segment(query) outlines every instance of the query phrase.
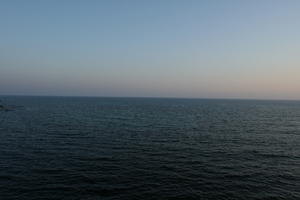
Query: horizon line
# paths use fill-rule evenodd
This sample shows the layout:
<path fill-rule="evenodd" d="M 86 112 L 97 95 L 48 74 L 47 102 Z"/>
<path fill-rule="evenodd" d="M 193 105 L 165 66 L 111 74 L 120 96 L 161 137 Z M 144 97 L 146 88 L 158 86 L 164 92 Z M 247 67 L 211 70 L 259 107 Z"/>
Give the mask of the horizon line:
<path fill-rule="evenodd" d="M 248 101 L 246 100 L 261 101 L 300 101 L 300 99 L 285 99 L 277 98 L 279 99 L 265 98 L 248 98 L 220 97 L 175 97 L 169 96 L 171 97 L 155 96 L 111 96 L 91 95 L 48 95 L 28 94 L 0 94 L 0 97 L 62 97 L 73 98 L 71 97 L 80 98 L 131 98 L 135 99 L 133 98 L 139 99 L 137 98 L 146 99 L 176 99 L 205 100 L 243 100 Z"/>

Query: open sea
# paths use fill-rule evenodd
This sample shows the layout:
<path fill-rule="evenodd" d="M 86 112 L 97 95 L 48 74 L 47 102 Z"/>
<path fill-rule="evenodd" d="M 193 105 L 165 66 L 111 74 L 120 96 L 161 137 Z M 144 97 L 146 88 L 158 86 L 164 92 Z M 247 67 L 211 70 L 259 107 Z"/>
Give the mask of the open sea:
<path fill-rule="evenodd" d="M 300 200 L 300 101 L 221 100 L 197 99 L 124 98 L 64 97 L 24 97 L 2 96 L 0 98 L 4 104 L 19 106 L 13 111 L 0 111 L 0 200 L 9 200 L 136 200 L 185 199 L 232 200 L 256 199 L 263 200 Z"/>

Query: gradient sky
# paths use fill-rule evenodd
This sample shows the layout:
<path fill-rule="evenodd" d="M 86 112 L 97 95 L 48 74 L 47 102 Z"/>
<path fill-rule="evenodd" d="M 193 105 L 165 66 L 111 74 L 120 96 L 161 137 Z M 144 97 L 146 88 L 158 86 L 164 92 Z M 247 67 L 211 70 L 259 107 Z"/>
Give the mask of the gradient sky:
<path fill-rule="evenodd" d="M 209 0 L 205 1 L 179 0 L 146 0 L 118 0 L 96 1 L 88 0 L 76 1 L 50 0 L 46 1 L 0 0 L 0 94 L 33 95 L 139 96 L 150 97 L 176 97 L 223 98 L 300 99 L 300 0 Z"/>

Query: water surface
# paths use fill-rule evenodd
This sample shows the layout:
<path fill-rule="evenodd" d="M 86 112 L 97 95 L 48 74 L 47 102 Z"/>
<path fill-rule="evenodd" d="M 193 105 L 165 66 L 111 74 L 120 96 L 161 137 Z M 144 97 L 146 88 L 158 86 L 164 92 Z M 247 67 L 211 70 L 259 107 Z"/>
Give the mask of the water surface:
<path fill-rule="evenodd" d="M 14 111 L 0 113 L 0 199 L 6 200 L 11 199 L 33 200 L 38 199 L 65 199 L 69 200 L 84 199 L 112 199 L 116 200 L 127 199 L 243 199 L 300 199 L 300 102 L 294 101 L 217 100 L 181 99 L 121 98 L 43 97 L 0 97 L 7 104 L 22 106 Z"/>

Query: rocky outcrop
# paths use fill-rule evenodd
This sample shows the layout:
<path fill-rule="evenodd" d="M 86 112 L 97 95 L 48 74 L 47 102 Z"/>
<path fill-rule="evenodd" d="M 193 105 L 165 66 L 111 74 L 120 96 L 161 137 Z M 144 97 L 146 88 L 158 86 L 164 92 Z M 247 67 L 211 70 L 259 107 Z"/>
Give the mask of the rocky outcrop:
<path fill-rule="evenodd" d="M 10 111 L 14 110 L 13 107 L 9 106 L 5 106 L 0 104 L 0 111 Z"/>

